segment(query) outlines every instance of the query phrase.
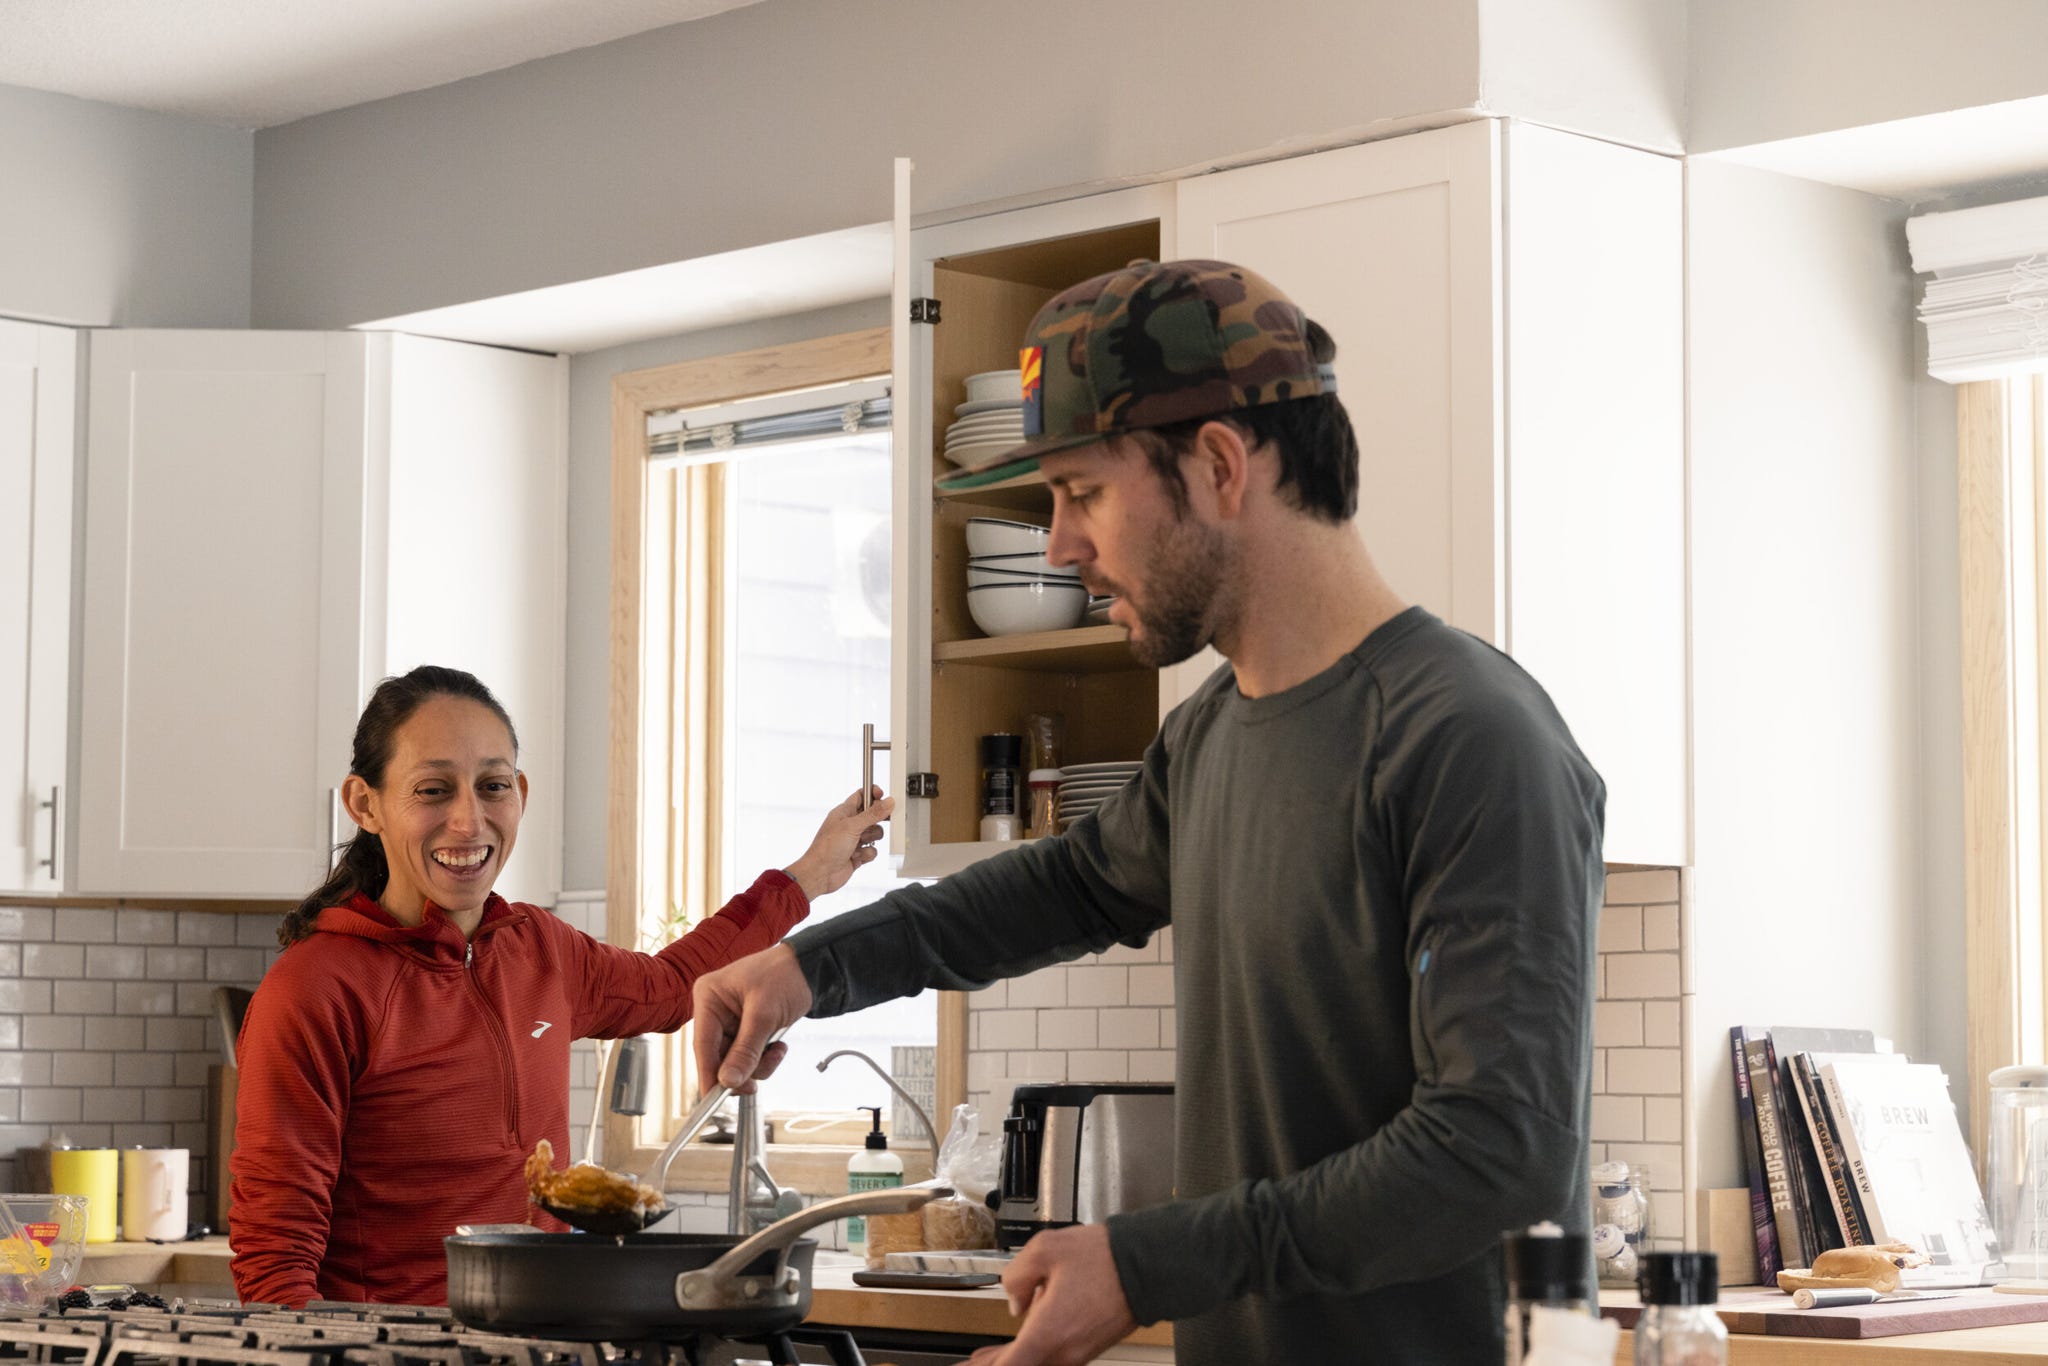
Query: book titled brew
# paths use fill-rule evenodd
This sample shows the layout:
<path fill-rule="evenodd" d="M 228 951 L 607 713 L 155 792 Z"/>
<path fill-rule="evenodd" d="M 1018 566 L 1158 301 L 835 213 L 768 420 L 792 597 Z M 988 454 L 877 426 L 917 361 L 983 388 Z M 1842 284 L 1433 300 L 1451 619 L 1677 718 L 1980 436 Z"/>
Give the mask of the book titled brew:
<path fill-rule="evenodd" d="M 1901 1241 L 1928 1255 L 1931 1266 L 1906 1271 L 1901 1279 L 1909 1286 L 1981 1284 L 1999 1259 L 1998 1244 L 1950 1096 L 1947 1077 L 1940 1067 L 1929 1063 L 1881 1064 L 1838 1057 L 1818 1068 L 1834 1116 L 1837 1139 L 1861 1197 L 1872 1242 Z"/>

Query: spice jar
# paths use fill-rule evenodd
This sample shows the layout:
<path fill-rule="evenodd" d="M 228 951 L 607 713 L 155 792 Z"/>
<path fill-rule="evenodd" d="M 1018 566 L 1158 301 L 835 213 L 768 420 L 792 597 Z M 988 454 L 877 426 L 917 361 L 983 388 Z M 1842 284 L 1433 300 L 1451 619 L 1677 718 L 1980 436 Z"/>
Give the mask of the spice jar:
<path fill-rule="evenodd" d="M 982 771 L 982 811 L 979 837 L 984 840 L 1016 840 L 1023 836 L 1023 823 L 1020 809 L 1023 738 L 1013 733 L 997 733 L 982 736 L 980 743 Z"/>
<path fill-rule="evenodd" d="M 1725 1366 L 1727 1359 L 1727 1332 L 1715 1309 L 1718 1290 L 1717 1256 L 1709 1252 L 1644 1253 L 1638 1287 L 1644 1308 L 1635 1330 L 1633 1360 L 1636 1366 Z"/>
<path fill-rule="evenodd" d="M 1637 1283 L 1641 1255 L 1648 1251 L 1651 1213 L 1648 1168 L 1642 1165 L 1617 1162 L 1594 1164 L 1591 1173 L 1593 1195 L 1592 1244 L 1599 1284 L 1632 1287 Z"/>
<path fill-rule="evenodd" d="M 1586 1281 L 1587 1239 L 1585 1234 L 1567 1233 L 1556 1223 L 1546 1222 L 1502 1235 L 1507 1294 L 1505 1362 L 1517 1366 L 1528 1356 L 1533 1320 L 1541 1313 L 1561 1311 L 1590 1317 L 1597 1314 L 1597 1298 Z"/>
<path fill-rule="evenodd" d="M 1062 773 L 1058 768 L 1033 769 L 1027 776 L 1027 837 L 1034 838 L 1048 837 L 1058 833 L 1057 796 Z"/>

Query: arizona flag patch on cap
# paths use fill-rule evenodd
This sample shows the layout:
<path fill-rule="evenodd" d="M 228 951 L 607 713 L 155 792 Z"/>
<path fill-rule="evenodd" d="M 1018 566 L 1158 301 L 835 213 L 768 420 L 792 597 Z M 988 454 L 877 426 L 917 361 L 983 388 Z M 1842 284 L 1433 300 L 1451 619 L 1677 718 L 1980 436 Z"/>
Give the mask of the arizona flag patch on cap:
<path fill-rule="evenodd" d="M 1042 402 L 1043 398 L 1042 373 L 1044 349 L 1041 345 L 1020 348 L 1019 354 L 1021 379 L 1022 413 L 1022 431 L 1027 438 L 1037 437 L 1043 433 Z"/>

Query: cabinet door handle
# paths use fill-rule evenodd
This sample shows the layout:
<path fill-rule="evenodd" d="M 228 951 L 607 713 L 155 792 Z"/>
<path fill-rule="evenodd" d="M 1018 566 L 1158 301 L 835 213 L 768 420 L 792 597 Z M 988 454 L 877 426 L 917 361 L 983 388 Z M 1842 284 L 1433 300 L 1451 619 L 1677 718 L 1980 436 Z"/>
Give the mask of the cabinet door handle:
<path fill-rule="evenodd" d="M 871 723 L 864 723 L 863 728 L 862 753 L 863 775 L 860 796 L 860 809 L 865 810 L 870 806 L 873 784 L 874 756 L 876 751 L 886 751 L 890 749 L 890 742 L 875 740 L 875 726 Z"/>
<path fill-rule="evenodd" d="M 39 809 L 47 809 L 50 813 L 50 837 L 48 858 L 38 861 L 40 867 L 48 868 L 51 881 L 61 882 L 60 869 L 60 786 L 53 785 L 48 802 L 38 804 Z"/>

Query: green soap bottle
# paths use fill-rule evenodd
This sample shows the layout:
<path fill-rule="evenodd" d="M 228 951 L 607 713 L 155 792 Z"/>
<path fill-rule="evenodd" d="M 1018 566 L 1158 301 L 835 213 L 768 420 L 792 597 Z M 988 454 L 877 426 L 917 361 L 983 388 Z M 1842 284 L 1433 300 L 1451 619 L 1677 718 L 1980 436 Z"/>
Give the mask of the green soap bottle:
<path fill-rule="evenodd" d="M 848 1163 L 848 1193 L 902 1186 L 904 1167 L 901 1158 L 890 1150 L 881 1126 L 881 1107 L 859 1107 L 873 1116 L 871 1132 L 865 1136 L 864 1148 L 853 1156 Z M 866 1220 L 854 1215 L 847 1220 L 847 1241 L 849 1252 L 865 1256 Z"/>

